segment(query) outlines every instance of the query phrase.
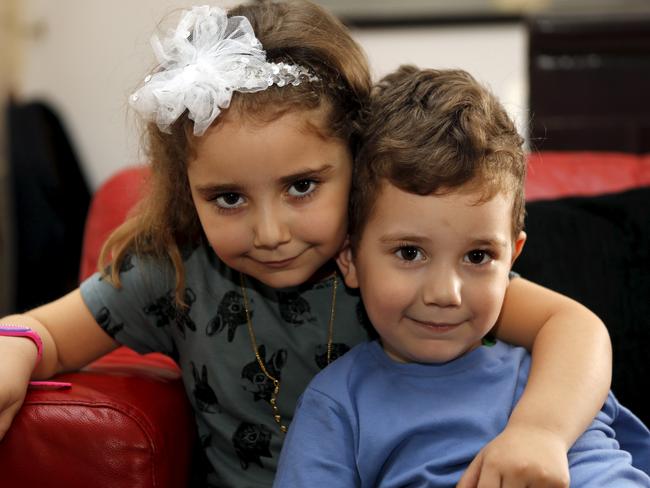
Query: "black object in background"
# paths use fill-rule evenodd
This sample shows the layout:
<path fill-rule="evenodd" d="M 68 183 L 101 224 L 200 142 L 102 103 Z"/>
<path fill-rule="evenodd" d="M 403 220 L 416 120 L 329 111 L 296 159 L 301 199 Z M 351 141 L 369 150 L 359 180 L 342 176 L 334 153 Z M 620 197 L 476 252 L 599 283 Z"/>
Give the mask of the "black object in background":
<path fill-rule="evenodd" d="M 625 13 L 625 8 L 621 7 L 609 13 L 572 15 L 539 16 L 528 19 L 529 105 L 532 116 L 529 138 L 538 150 L 589 150 L 640 153 L 650 152 L 650 97 L 647 93 L 650 85 L 650 9 L 644 13 Z"/>
<path fill-rule="evenodd" d="M 650 346 L 650 186 L 620 193 L 591 197 L 577 197 L 527 203 L 526 230 L 529 237 L 523 251 L 513 268 L 524 277 L 577 300 L 595 312 L 605 323 L 612 339 L 614 360 L 612 389 L 619 400 L 650 427 L 650 401 L 647 394 L 648 378 L 650 374 L 649 350 Z"/>
<path fill-rule="evenodd" d="M 60 297 L 77 286 L 84 225 L 91 195 L 81 171 L 81 166 L 70 140 L 60 119 L 51 107 L 40 101 L 23 104 L 10 103 L 8 111 L 9 145 L 9 166 L 13 216 L 13 240 L 15 277 L 12 281 L 15 286 L 14 312 L 21 312 Z"/>

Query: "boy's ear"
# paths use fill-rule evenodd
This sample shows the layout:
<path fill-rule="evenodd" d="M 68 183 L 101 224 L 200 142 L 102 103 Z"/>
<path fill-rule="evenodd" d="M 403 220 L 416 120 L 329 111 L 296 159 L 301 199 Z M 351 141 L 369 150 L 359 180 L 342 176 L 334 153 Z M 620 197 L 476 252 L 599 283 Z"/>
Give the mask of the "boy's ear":
<path fill-rule="evenodd" d="M 520 231 L 519 235 L 515 241 L 514 246 L 511 262 L 511 266 L 521 253 L 525 244 L 527 237 L 526 233 L 524 231 Z"/>
<path fill-rule="evenodd" d="M 347 238 L 342 248 L 337 257 L 336 261 L 345 281 L 346 285 L 351 288 L 359 288 L 356 270 L 349 241 Z"/>

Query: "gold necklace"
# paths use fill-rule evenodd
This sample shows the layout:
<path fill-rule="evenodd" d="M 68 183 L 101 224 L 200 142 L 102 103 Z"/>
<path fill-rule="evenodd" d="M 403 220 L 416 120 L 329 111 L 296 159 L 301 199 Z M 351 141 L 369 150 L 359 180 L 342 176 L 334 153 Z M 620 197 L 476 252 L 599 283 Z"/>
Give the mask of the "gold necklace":
<path fill-rule="evenodd" d="M 258 364 L 260 368 L 267 378 L 273 383 L 274 387 L 271 399 L 269 401 L 273 411 L 273 415 L 275 422 L 279 425 L 281 432 L 286 433 L 288 428 L 282 422 L 277 403 L 277 399 L 280 388 L 280 381 L 270 374 L 259 354 L 255 335 L 250 315 L 248 299 L 245 284 L 244 275 L 240 272 L 240 286 L 243 298 L 244 308 L 251 345 Z M 332 298 L 328 328 L 327 357 L 327 366 L 331 361 L 333 337 L 333 327 L 335 316 L 336 295 L 337 287 L 337 277 L 334 273 L 333 280 L 333 285 Z"/>

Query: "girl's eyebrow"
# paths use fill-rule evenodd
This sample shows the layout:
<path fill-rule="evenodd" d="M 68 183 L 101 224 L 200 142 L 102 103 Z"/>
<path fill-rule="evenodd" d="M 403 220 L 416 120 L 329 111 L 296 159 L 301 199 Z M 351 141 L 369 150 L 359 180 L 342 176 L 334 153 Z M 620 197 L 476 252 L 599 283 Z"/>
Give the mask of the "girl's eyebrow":
<path fill-rule="evenodd" d="M 278 180 L 281 186 L 285 186 L 302 179 L 306 179 L 318 177 L 324 177 L 333 171 L 334 166 L 330 164 L 325 164 L 321 166 L 322 167 L 300 170 L 299 170 L 289 175 L 283 176 Z M 197 185 L 195 188 L 197 192 L 203 196 L 208 197 L 222 193 L 243 193 L 244 187 L 234 183 Z"/>
<path fill-rule="evenodd" d="M 240 186 L 233 184 L 208 184 L 206 185 L 199 185 L 195 187 L 196 191 L 200 194 L 205 197 L 210 197 L 217 194 L 224 193 L 240 193 L 242 189 Z"/>
<path fill-rule="evenodd" d="M 330 164 L 325 164 L 320 167 L 311 169 L 300 170 L 289 175 L 284 176 L 279 179 L 280 184 L 284 186 L 295 182 L 302 179 L 307 179 L 317 177 L 324 177 L 334 169 L 334 166 Z"/>

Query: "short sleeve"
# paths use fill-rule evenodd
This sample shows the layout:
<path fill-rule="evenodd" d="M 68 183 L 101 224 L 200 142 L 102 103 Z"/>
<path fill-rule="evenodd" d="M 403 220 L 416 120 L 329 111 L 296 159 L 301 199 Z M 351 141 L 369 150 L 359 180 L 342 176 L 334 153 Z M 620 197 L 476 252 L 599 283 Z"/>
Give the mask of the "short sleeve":
<path fill-rule="evenodd" d="M 355 487 L 360 486 L 360 479 L 356 467 L 355 444 L 348 416 L 339 404 L 324 394 L 309 387 L 301 397 L 282 449 L 277 472 L 273 488 L 292 488 L 300 486 L 338 486 Z"/>
<path fill-rule="evenodd" d="M 129 255 L 121 267 L 120 274 L 121 284 L 119 288 L 110 283 L 101 273 L 96 273 L 83 282 L 80 287 L 82 298 L 100 327 L 118 342 L 131 348 L 140 353 L 160 352 L 174 356 L 176 349 L 173 342 L 172 327 L 183 313 L 174 303 L 174 276 L 170 266 L 166 266 L 151 258 L 137 258 Z"/>
<path fill-rule="evenodd" d="M 650 477 L 640 469 L 635 466 L 631 453 L 621 448 L 617 438 L 616 421 L 620 411 L 618 404 L 611 392 L 605 404 L 590 427 L 578 439 L 569 451 L 568 456 L 571 481 L 571 487 L 615 486 L 619 488 L 630 487 L 650 487 Z M 649 434 L 646 428 L 645 432 L 639 431 L 640 435 L 645 437 Z"/>

